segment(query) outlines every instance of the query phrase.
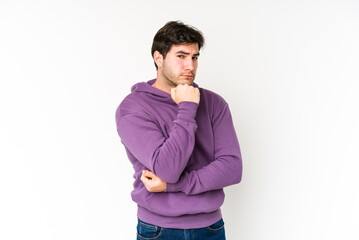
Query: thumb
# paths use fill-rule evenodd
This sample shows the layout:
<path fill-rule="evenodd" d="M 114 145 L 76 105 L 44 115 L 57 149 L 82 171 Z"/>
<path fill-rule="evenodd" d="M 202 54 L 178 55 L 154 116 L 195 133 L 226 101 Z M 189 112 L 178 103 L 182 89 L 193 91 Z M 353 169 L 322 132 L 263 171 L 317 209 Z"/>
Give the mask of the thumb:
<path fill-rule="evenodd" d="M 174 101 L 175 100 L 176 90 L 176 88 L 171 88 L 171 97 Z"/>

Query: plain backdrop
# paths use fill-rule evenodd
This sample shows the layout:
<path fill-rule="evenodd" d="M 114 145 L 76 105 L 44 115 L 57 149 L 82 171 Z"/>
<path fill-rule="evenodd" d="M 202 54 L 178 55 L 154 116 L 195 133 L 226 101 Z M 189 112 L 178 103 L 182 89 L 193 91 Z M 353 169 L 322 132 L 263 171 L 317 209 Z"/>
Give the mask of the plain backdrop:
<path fill-rule="evenodd" d="M 207 42 L 201 53 L 196 81 L 200 86 L 219 93 L 229 103 L 242 152 L 244 166 L 243 179 L 240 184 L 226 188 L 226 199 L 222 208 L 228 240 L 237 240 L 359 239 L 359 153 L 359 107 L 359 2 L 355 0 L 277 0 L 269 1 L 251 0 L 223 1 L 126 1 L 104 0 L 20 1 L 0 0 L 0 240 L 22 239 L 53 240 L 76 239 L 96 240 L 135 239 L 136 207 L 130 196 L 133 170 L 116 131 L 115 110 L 133 84 L 155 78 L 156 72 L 150 52 L 153 36 L 169 20 L 181 20 L 202 30 Z"/>

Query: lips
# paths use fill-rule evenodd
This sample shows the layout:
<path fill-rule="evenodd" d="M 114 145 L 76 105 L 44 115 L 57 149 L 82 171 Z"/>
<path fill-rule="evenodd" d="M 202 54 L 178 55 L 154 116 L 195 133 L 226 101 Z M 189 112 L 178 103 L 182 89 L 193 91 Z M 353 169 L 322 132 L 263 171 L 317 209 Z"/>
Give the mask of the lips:
<path fill-rule="evenodd" d="M 193 78 L 195 76 L 193 75 L 182 75 L 183 77 L 188 78 Z"/>

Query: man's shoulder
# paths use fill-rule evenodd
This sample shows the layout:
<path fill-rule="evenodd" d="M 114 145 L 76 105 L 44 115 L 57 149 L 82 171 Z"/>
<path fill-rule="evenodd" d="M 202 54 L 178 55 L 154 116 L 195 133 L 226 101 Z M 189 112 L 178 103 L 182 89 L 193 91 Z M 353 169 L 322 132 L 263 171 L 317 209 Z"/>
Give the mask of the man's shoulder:
<path fill-rule="evenodd" d="M 116 110 L 116 118 L 118 119 L 128 114 L 140 114 L 145 112 L 144 109 L 146 104 L 147 104 L 143 97 L 143 93 L 139 92 L 132 92 L 125 96 L 124 98 L 118 106 Z"/>
<path fill-rule="evenodd" d="M 200 87 L 198 88 L 205 94 L 209 96 L 217 97 L 222 98 L 221 95 L 213 91 L 206 88 Z"/>
<path fill-rule="evenodd" d="M 136 108 L 136 106 L 140 106 L 144 104 L 146 102 L 143 95 L 144 95 L 143 93 L 139 92 L 132 92 L 125 96 L 119 105 L 119 107 L 123 107 Z"/>
<path fill-rule="evenodd" d="M 140 92 L 133 92 L 129 93 L 127 96 L 126 95 L 123 99 L 120 104 L 120 105 L 123 104 L 135 104 L 139 102 L 142 98 L 140 97 L 142 93 Z"/>
<path fill-rule="evenodd" d="M 210 90 L 203 88 L 200 87 L 199 90 L 200 88 L 201 97 L 205 98 L 207 102 L 208 101 L 211 102 L 217 105 L 217 104 L 226 105 L 227 103 L 225 99 L 219 94 L 211 90 Z"/>

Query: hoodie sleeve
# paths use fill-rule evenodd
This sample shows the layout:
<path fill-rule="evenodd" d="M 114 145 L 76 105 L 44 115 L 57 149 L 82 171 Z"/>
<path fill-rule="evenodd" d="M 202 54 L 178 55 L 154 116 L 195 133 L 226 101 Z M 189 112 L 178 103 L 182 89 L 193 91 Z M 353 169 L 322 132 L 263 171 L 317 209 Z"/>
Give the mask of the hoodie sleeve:
<path fill-rule="evenodd" d="M 198 104 L 191 102 L 181 102 L 178 106 L 177 118 L 174 120 L 174 124 L 167 139 L 166 139 L 154 118 L 144 113 L 127 111 L 127 108 L 120 105 L 119 109 L 116 113 L 117 130 L 122 142 L 134 156 L 137 160 L 163 180 L 169 183 L 173 183 L 177 182 L 188 162 L 193 150 L 195 141 L 195 134 L 197 127 L 195 119 Z"/>
<path fill-rule="evenodd" d="M 240 182 L 242 177 L 242 159 L 239 145 L 233 124 L 232 119 L 228 105 L 226 104 L 224 108 L 222 108 L 218 116 L 213 121 L 213 129 L 215 141 L 215 146 L 214 161 L 200 169 L 184 172 L 177 183 L 172 184 L 168 182 L 166 192 L 183 192 L 187 195 L 192 195 L 213 190 L 217 190 L 230 185 L 235 184 Z"/>

